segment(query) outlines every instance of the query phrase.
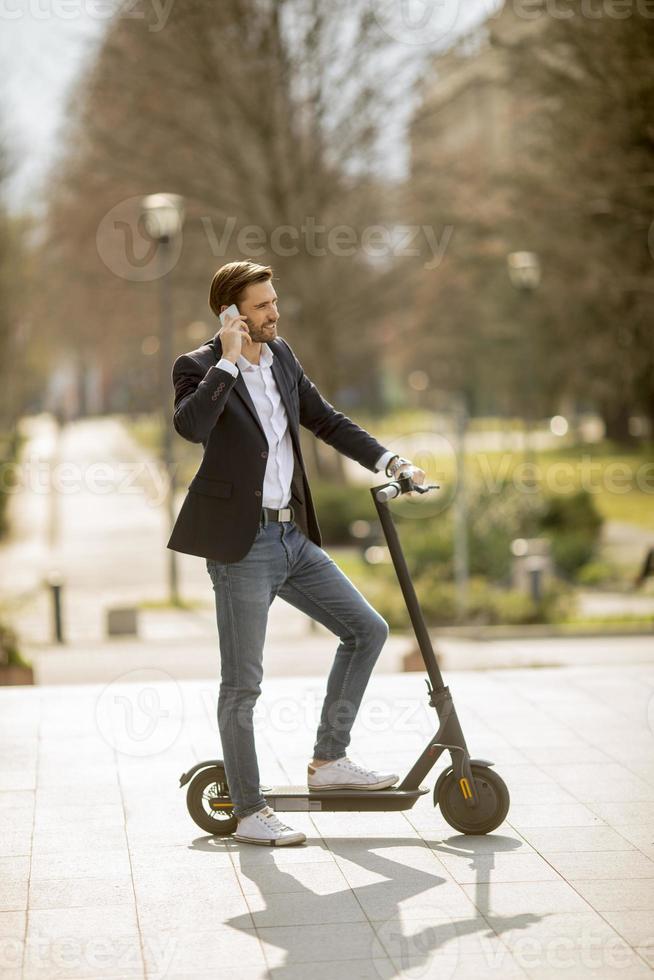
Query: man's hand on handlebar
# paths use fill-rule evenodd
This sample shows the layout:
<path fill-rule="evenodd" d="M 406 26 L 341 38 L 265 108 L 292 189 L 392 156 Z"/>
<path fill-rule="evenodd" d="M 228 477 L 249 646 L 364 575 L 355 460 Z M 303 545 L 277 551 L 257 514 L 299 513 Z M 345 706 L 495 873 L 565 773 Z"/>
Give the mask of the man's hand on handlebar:
<path fill-rule="evenodd" d="M 410 460 L 397 456 L 389 462 L 387 473 L 393 479 L 397 479 L 403 476 L 409 476 L 414 484 L 423 485 L 426 479 L 426 474 L 423 470 L 411 463 Z M 416 496 L 416 491 L 409 491 L 406 496 Z"/>

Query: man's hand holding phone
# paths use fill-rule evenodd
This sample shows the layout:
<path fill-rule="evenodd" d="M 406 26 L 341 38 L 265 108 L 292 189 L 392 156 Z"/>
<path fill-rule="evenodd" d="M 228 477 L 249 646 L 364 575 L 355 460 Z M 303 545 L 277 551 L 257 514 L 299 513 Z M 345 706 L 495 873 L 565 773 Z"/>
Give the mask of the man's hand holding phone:
<path fill-rule="evenodd" d="M 220 314 L 221 326 L 216 335 L 220 338 L 222 349 L 222 356 L 235 363 L 242 350 L 243 341 L 250 341 L 250 336 L 245 317 L 240 314 L 236 304 L 233 304 Z"/>

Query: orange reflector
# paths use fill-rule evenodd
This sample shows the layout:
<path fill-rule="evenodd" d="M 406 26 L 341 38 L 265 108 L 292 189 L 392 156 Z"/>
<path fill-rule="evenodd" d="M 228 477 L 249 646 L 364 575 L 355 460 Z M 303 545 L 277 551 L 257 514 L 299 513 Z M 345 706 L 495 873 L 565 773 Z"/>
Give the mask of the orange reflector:
<path fill-rule="evenodd" d="M 459 780 L 459 783 L 464 799 L 468 799 L 472 798 L 472 794 L 468 780 L 464 777 Z"/>

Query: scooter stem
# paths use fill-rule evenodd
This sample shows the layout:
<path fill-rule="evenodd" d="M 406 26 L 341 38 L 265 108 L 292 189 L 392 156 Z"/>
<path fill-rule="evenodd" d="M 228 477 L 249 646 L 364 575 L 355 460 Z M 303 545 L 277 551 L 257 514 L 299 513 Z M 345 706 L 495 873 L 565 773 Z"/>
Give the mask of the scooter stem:
<path fill-rule="evenodd" d="M 395 526 L 388 505 L 384 500 L 385 493 L 380 500 L 378 494 L 388 487 L 399 488 L 399 493 L 416 490 L 423 493 L 432 487 L 422 488 L 407 477 L 370 489 L 400 586 L 419 647 L 425 663 L 426 669 L 435 691 L 440 693 L 445 687 L 442 676 L 425 623 L 421 608 L 414 588 Z"/>

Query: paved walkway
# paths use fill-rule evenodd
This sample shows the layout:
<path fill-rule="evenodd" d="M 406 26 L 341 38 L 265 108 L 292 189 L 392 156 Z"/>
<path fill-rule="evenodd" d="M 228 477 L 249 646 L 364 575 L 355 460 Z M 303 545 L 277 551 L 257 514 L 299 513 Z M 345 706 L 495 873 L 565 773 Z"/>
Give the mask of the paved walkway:
<path fill-rule="evenodd" d="M 6 689 L 0 691 L 0 974 L 4 980 L 69 978 L 140 978 L 248 980 L 339 980 L 349 978 L 610 978 L 651 977 L 654 955 L 654 671 L 647 665 L 455 673 L 448 676 L 472 752 L 495 760 L 513 795 L 508 821 L 494 834 L 478 839 L 455 835 L 426 796 L 408 813 L 295 813 L 284 818 L 309 836 L 302 847 L 274 850 L 206 836 L 190 821 L 177 777 L 195 761 L 219 756 L 215 717 L 215 685 L 204 681 L 173 681 L 156 669 L 133 675 L 133 683 Z M 352 734 L 352 757 L 363 762 L 406 770 L 434 728 L 420 675 L 386 675 L 374 676 Z M 266 681 L 256 718 L 262 781 L 302 783 L 325 684 L 316 678 L 272 678 Z"/>

